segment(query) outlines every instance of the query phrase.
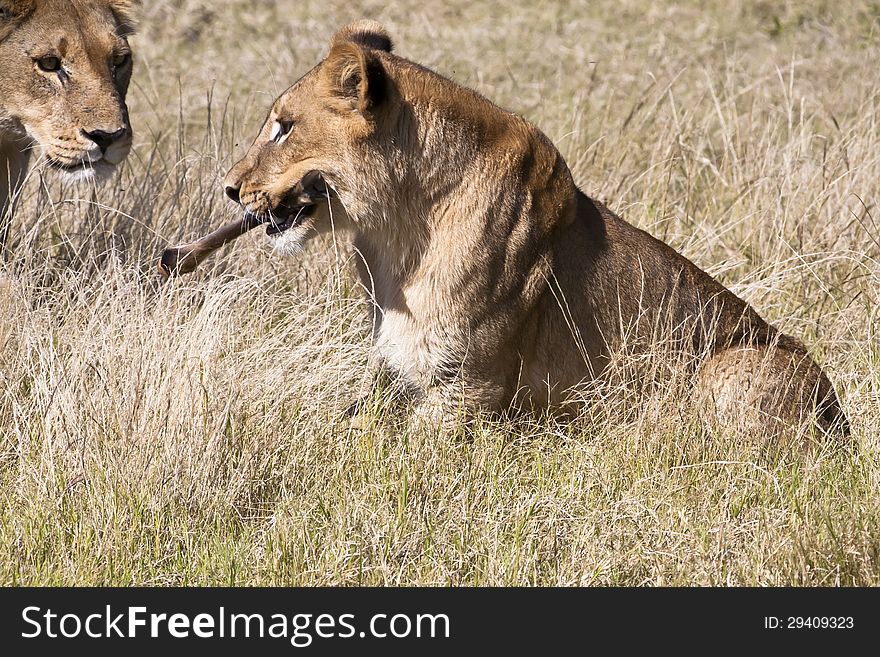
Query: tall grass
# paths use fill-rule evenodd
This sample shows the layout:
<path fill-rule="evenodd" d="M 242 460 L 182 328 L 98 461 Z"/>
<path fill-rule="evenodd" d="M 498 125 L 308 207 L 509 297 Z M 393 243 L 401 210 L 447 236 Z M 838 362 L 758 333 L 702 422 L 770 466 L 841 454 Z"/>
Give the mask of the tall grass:
<path fill-rule="evenodd" d="M 97 189 L 67 186 L 33 171 L 0 274 L 0 584 L 765 584 L 840 585 L 880 583 L 880 304 L 880 218 L 877 207 L 880 159 L 878 11 L 871 2 L 634 2 L 548 3 L 286 2 L 158 0 L 144 7 L 131 100 L 136 150 L 117 178 Z M 686 381 L 640 392 L 618 387 L 632 363 L 621 357 L 614 377 L 587 390 L 591 409 L 569 423 L 538 417 L 507 421 L 482 417 L 467 435 L 412 435 L 385 395 L 366 378 L 370 332 L 345 243 L 317 242 L 299 260 L 280 260 L 257 234 L 245 237 L 191 277 L 160 285 L 153 271 L 161 247 L 222 224 L 234 211 L 221 199 L 221 176 L 247 146 L 273 97 L 317 61 L 337 26 L 365 15 L 387 23 L 402 54 L 435 68 L 535 121 L 559 145 L 583 190 L 685 253 L 786 331 L 803 338 L 834 380 L 853 425 L 852 447 L 770 451 L 704 428 L 683 393 Z M 373 392 L 366 418 L 354 426 L 340 413 L 355 397 Z"/>

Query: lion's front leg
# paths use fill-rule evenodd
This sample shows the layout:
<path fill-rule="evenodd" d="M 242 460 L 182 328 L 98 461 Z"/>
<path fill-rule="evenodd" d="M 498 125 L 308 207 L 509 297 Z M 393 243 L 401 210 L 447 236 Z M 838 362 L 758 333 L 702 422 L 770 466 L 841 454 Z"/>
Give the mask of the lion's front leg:
<path fill-rule="evenodd" d="M 440 389 L 436 387 L 430 389 L 417 403 L 413 409 L 408 424 L 411 433 L 433 432 L 438 430 L 444 433 L 452 432 L 467 421 L 467 414 L 464 409 L 461 397 L 445 387 Z"/>
<path fill-rule="evenodd" d="M 370 360 L 362 378 L 357 395 L 349 404 L 342 415 L 348 418 L 354 428 L 367 428 L 377 417 L 392 414 L 405 407 L 405 402 L 412 399 L 415 395 L 413 389 L 407 385 L 401 376 L 386 366 L 380 357 L 374 357 Z"/>
<path fill-rule="evenodd" d="M 503 387 L 492 381 L 457 380 L 453 382 L 431 386 L 417 402 L 409 421 L 410 429 L 414 431 L 440 431 L 444 433 L 451 433 L 469 424 L 478 411 L 503 411 L 506 396 Z"/>

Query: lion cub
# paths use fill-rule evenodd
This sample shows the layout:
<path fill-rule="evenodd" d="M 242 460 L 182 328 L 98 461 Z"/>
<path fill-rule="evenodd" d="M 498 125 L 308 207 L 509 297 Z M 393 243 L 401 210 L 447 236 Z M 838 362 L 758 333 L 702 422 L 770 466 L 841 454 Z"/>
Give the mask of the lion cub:
<path fill-rule="evenodd" d="M 376 310 L 374 328 L 378 357 L 418 396 L 417 417 L 444 423 L 475 409 L 505 410 L 512 404 L 540 407 L 566 405 L 570 390 L 603 372 L 611 352 L 626 343 L 650 346 L 660 325 L 679 350 L 693 355 L 695 386 L 724 421 L 739 421 L 745 408 L 764 426 L 793 423 L 808 415 L 823 427 L 847 425 L 830 382 L 799 342 L 768 325 L 752 308 L 673 249 L 627 223 L 578 189 L 562 156 L 544 134 L 521 117 L 501 109 L 477 93 L 392 53 L 392 41 L 379 24 L 359 21 L 334 35 L 327 57 L 279 97 L 251 148 L 225 178 L 225 192 L 251 216 L 263 220 L 279 252 L 296 253 L 309 237 L 333 229 L 349 230 L 360 257 L 360 277 Z"/>

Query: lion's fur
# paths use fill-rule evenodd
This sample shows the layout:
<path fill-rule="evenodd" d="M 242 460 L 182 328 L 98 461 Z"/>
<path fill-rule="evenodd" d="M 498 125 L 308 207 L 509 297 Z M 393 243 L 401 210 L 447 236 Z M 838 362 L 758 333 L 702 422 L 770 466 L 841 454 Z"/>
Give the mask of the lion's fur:
<path fill-rule="evenodd" d="M 129 154 L 131 133 L 125 99 L 131 73 L 130 59 L 122 66 L 114 68 L 114 58 L 129 53 L 127 38 L 134 29 L 131 0 L 0 0 L 0 238 L 3 244 L 11 207 L 28 165 L 32 148 L 38 144 L 46 161 L 78 178 L 105 175 Z M 64 66 L 63 75 L 41 72 L 36 68 L 36 58 L 57 56 Z M 104 152 L 85 134 L 97 132 L 123 134 Z"/>
<path fill-rule="evenodd" d="M 514 401 L 536 407 L 564 405 L 571 388 L 602 373 L 614 348 L 656 340 L 659 326 L 678 348 L 695 356 L 695 386 L 723 413 L 736 413 L 741 402 L 789 421 L 818 410 L 820 424 L 846 424 L 830 383 L 799 342 L 774 330 L 747 304 L 670 247 L 624 221 L 578 189 L 562 156 L 543 133 L 523 118 L 503 110 L 475 92 L 392 53 L 389 35 L 375 23 L 358 23 L 333 36 L 328 56 L 280 97 L 248 154 L 229 172 L 225 184 L 251 213 L 266 214 L 283 204 L 287 193 L 310 170 L 322 171 L 332 192 L 331 202 L 304 223 L 274 239 L 281 250 L 294 251 L 311 235 L 340 227 L 352 231 L 363 284 L 375 307 L 375 339 L 380 358 L 422 399 L 417 414 L 434 419 L 448 418 L 460 408 L 504 410 Z M 269 140 L 276 119 L 294 126 L 284 144 Z"/>

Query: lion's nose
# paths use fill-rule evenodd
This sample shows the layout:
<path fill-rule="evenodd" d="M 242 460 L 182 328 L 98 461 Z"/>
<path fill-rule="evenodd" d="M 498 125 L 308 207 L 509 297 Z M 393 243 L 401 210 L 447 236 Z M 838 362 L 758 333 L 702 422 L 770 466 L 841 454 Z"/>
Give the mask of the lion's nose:
<path fill-rule="evenodd" d="M 240 192 L 241 186 L 226 185 L 225 188 L 225 192 L 228 197 L 236 203 L 240 203 Z"/>
<path fill-rule="evenodd" d="M 126 128 L 122 128 L 114 132 L 109 132 L 101 130 L 87 131 L 83 130 L 83 135 L 98 145 L 102 153 L 106 153 L 107 149 L 114 143 L 123 137 L 126 133 Z"/>

